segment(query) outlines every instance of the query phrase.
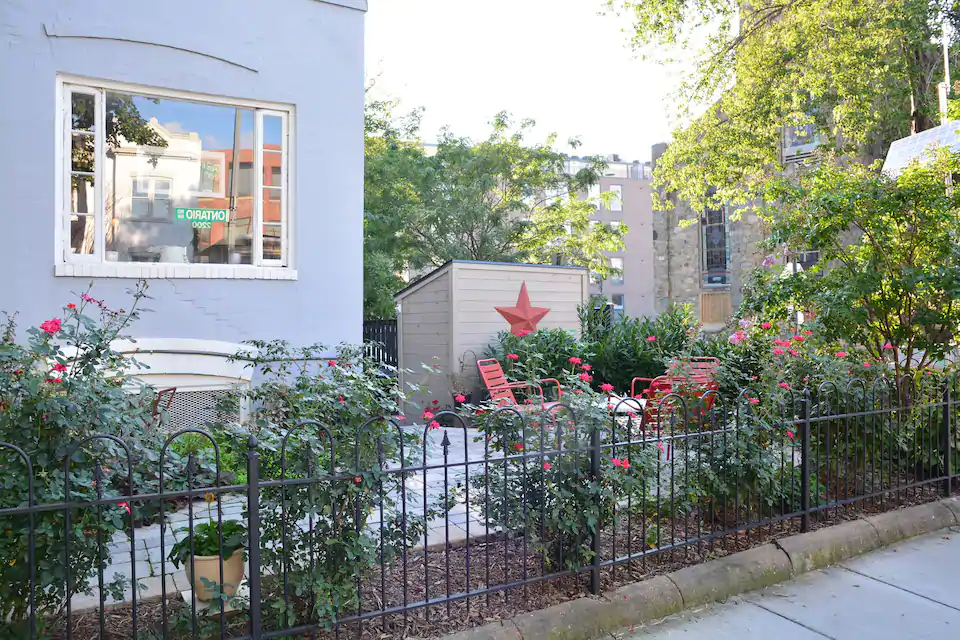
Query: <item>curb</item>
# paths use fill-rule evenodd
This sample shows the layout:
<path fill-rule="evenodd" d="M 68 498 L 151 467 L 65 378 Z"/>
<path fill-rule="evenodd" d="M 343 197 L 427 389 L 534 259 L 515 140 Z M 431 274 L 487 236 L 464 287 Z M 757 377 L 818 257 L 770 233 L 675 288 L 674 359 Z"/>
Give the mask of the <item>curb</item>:
<path fill-rule="evenodd" d="M 764 545 L 619 588 L 600 597 L 585 596 L 544 609 L 442 637 L 447 640 L 590 640 L 630 627 L 666 617 L 690 608 L 725 600 L 732 596 L 769 586 L 904 540 L 960 524 L 960 496 L 864 518 L 810 532 L 787 537 Z"/>

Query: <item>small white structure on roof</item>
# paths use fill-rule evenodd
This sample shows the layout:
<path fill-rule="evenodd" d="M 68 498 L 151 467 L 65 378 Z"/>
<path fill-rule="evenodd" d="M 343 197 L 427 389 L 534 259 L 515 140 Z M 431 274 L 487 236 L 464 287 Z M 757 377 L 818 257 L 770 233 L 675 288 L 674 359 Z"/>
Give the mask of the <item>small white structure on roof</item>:
<path fill-rule="evenodd" d="M 408 383 L 420 384 L 425 391 L 410 397 L 415 406 L 408 409 L 413 419 L 417 407 L 423 407 L 437 399 L 440 407 L 450 405 L 455 391 L 474 391 L 474 401 L 479 400 L 480 382 L 475 363 L 500 331 L 511 330 L 511 325 L 497 308 L 516 307 L 525 283 L 531 307 L 550 309 L 538 322 L 538 328 L 558 328 L 579 332 L 578 307 L 589 299 L 588 271 L 584 268 L 559 266 L 463 261 L 453 260 L 411 284 L 395 295 L 398 304 L 399 362 L 402 388 L 409 391 Z M 440 374 L 432 374 L 424 370 L 423 364 L 438 368 Z"/>

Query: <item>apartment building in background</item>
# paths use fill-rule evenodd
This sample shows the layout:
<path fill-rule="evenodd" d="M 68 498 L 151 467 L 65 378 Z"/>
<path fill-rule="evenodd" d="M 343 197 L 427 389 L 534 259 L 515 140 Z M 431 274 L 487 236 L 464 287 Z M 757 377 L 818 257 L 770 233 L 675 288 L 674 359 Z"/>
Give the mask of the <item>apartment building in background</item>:
<path fill-rule="evenodd" d="M 586 196 L 598 203 L 594 219 L 597 224 L 626 225 L 628 230 L 624 238 L 624 250 L 609 255 L 610 264 L 620 272 L 602 280 L 595 276 L 591 276 L 590 295 L 604 297 L 613 304 L 616 315 L 634 317 L 655 315 L 656 311 L 654 277 L 653 218 L 651 184 L 652 166 L 650 162 L 624 162 L 615 154 L 607 157 L 607 167 L 603 175 Z M 567 171 L 574 173 L 589 166 L 591 161 L 574 156 L 568 159 Z M 605 192 L 614 193 L 605 205 L 599 195 Z"/>

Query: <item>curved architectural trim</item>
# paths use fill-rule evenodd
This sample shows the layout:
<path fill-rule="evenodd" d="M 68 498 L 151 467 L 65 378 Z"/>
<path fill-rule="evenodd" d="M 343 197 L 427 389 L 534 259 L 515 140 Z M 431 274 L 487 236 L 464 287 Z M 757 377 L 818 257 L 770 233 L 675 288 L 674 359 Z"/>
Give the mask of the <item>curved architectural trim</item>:
<path fill-rule="evenodd" d="M 197 55 L 211 59 L 255 73 L 259 73 L 257 69 L 248 65 L 211 54 L 174 45 L 120 37 L 105 34 L 89 33 L 70 33 L 69 28 L 58 24 L 50 25 L 44 24 L 44 31 L 47 36 L 53 38 L 99 40 L 119 42 L 123 42 L 153 46 L 175 50 Z"/>

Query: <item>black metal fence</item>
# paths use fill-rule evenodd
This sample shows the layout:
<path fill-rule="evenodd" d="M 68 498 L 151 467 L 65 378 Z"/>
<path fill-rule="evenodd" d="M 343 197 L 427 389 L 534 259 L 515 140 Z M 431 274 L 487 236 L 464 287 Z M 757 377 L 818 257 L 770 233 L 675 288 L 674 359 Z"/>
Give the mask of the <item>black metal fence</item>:
<path fill-rule="evenodd" d="M 217 435 L 190 428 L 170 436 L 159 455 L 159 491 L 140 492 L 128 444 L 112 436 L 95 436 L 79 443 L 65 458 L 61 500 L 38 501 L 34 474 L 28 452 L 1 442 L 0 488 L 15 476 L 29 478 L 28 493 L 0 509 L 0 567 L 24 567 L 20 579 L 6 581 L 0 602 L 12 638 L 263 638 L 429 636 L 548 605 L 586 591 L 595 593 L 817 526 L 951 493 L 957 468 L 958 406 L 955 385 L 930 379 L 918 384 L 858 383 L 785 396 L 770 406 L 749 389 L 728 402 L 712 392 L 696 400 L 675 395 L 640 410 L 630 401 L 607 407 L 557 405 L 545 413 L 509 407 L 476 416 L 476 430 L 449 411 L 431 415 L 426 427 L 402 428 L 390 419 L 372 418 L 346 441 L 338 442 L 331 427 L 308 421 L 293 426 L 278 443 L 250 438 L 237 449 L 245 462 L 245 481 L 225 485 L 220 472 L 231 454 Z M 208 439 L 218 480 L 200 484 L 201 466 L 193 452 L 188 456 L 186 488 L 166 491 L 163 471 L 178 440 Z M 230 595 L 222 553 L 238 543 L 227 523 L 245 523 L 246 577 L 238 593 Z M 202 555 L 217 556 L 213 578 L 203 583 L 216 594 L 212 605 L 199 602 L 188 581 Z M 147 504 L 161 505 L 168 523 L 180 517 L 182 526 L 133 527 Z M 125 478 L 126 492 L 106 494 L 104 466 Z M 169 559 L 177 543 L 186 558 L 182 575 Z M 91 487 L 75 486 L 78 472 L 91 467 Z M 156 555 L 151 559 L 149 542 L 160 528 Z M 107 575 L 119 564 L 130 570 L 118 578 Z"/>
<path fill-rule="evenodd" d="M 392 366 L 398 366 L 398 326 L 396 320 L 371 320 L 363 322 L 363 341 L 367 346 L 371 355 L 382 363 Z"/>

